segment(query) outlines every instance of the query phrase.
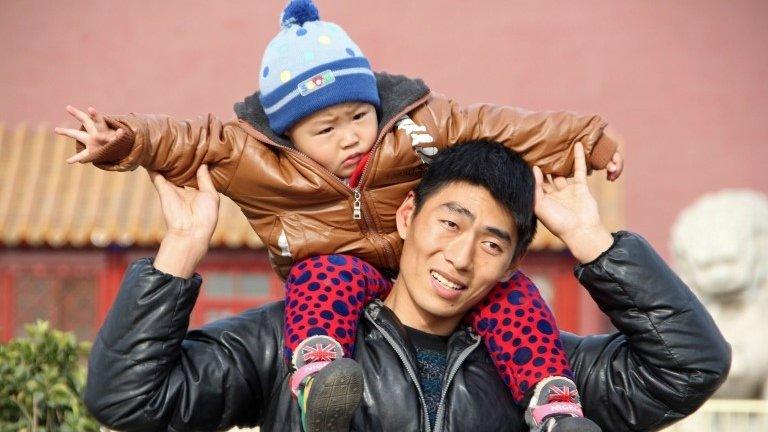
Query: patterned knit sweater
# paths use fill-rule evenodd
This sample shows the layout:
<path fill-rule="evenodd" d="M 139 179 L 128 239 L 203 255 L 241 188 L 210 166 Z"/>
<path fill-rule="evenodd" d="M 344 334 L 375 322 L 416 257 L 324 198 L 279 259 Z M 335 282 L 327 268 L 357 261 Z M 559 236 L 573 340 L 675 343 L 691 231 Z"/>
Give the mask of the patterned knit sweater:
<path fill-rule="evenodd" d="M 446 372 L 447 362 L 447 346 L 448 336 L 442 336 L 426 333 L 406 326 L 407 332 L 411 340 L 416 356 L 419 380 L 425 398 L 431 425 L 435 424 L 437 409 L 440 401 L 443 379 Z"/>

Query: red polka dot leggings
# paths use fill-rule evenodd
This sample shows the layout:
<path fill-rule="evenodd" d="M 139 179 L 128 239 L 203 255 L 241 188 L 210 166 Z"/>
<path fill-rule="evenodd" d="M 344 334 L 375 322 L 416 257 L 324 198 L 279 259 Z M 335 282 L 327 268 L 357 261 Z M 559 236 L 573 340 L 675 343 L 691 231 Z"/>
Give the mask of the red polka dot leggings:
<path fill-rule="evenodd" d="M 497 284 L 484 299 L 467 314 L 466 320 L 482 338 L 500 375 L 519 404 L 524 398 L 526 392 L 542 379 L 551 376 L 572 376 L 566 356 L 561 344 L 554 317 L 532 282 L 522 272 L 518 272 L 507 282 Z M 375 299 L 385 299 L 393 284 L 371 265 L 355 257 L 337 254 L 312 257 L 294 265 L 286 281 L 285 341 L 284 354 L 287 361 L 302 340 L 313 335 L 328 335 L 339 341 L 348 357 L 353 353 L 358 321 L 365 305 Z"/>

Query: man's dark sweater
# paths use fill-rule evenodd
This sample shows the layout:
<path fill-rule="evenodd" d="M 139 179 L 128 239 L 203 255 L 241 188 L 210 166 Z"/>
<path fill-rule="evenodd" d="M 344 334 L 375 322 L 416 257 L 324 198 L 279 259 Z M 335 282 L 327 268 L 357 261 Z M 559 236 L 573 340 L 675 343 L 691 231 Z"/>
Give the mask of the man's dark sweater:
<path fill-rule="evenodd" d="M 406 329 L 415 351 L 419 378 L 420 383 L 425 399 L 431 424 L 435 424 L 437 411 L 441 396 L 443 379 L 447 366 L 447 346 L 448 336 L 441 336 L 427 333 L 405 326 Z"/>

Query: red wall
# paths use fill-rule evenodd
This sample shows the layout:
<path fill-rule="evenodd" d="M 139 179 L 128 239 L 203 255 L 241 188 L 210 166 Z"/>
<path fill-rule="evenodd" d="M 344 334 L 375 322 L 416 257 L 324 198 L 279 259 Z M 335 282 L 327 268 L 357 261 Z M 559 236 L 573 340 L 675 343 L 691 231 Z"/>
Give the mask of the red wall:
<path fill-rule="evenodd" d="M 377 69 L 424 77 L 432 88 L 464 102 L 484 101 L 542 109 L 570 109 L 604 114 L 627 140 L 627 226 L 646 235 L 665 254 L 670 224 L 679 210 L 703 193 L 727 187 L 752 187 L 768 193 L 768 27 L 768 1 L 685 1 L 667 2 L 593 1 L 565 2 L 543 1 L 364 1 L 316 0 L 323 18 L 339 23 L 353 36 Z M 231 116 L 231 104 L 256 88 L 262 49 L 276 32 L 283 1 L 136 0 L 132 1 L 31 0 L 0 2 L 0 121 L 13 124 L 23 121 L 56 124 L 66 121 L 64 105 L 94 106 L 106 112 L 161 112 L 184 118 L 210 111 L 225 118 Z"/>

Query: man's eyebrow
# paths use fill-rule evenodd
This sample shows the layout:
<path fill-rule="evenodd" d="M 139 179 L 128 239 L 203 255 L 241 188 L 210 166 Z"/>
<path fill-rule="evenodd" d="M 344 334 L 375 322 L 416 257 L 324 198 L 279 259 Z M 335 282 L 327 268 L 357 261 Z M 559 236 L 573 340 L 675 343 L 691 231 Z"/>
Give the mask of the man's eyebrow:
<path fill-rule="evenodd" d="M 506 231 L 495 227 L 490 226 L 486 226 L 484 230 L 495 236 L 510 243 L 512 242 L 512 239 L 510 234 Z"/>
<path fill-rule="evenodd" d="M 460 214 L 467 217 L 473 221 L 474 221 L 476 217 L 472 212 L 455 201 L 451 201 L 444 204 L 441 206 L 446 208 L 452 212 Z"/>

